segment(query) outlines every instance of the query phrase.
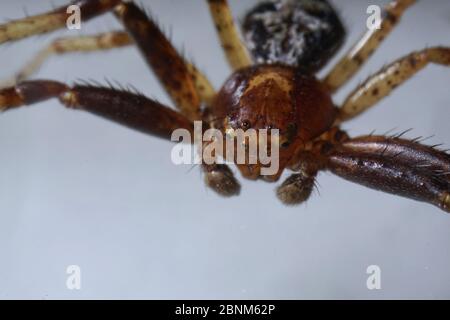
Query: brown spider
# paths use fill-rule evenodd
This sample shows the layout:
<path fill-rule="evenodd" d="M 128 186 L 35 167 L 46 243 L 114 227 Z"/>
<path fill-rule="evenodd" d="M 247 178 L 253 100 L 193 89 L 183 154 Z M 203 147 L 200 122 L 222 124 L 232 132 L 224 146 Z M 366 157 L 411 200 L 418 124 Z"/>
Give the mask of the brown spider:
<path fill-rule="evenodd" d="M 243 32 L 247 46 L 241 42 L 226 0 L 208 0 L 211 13 L 228 61 L 235 71 L 219 92 L 215 91 L 205 76 L 179 54 L 149 16 L 132 2 L 123 0 L 81 0 L 73 2 L 80 7 L 84 21 L 112 10 L 123 24 L 126 32 L 118 31 L 92 36 L 59 39 L 44 50 L 16 76 L 12 85 L 0 90 L 0 110 L 7 110 L 57 97 L 67 107 L 85 110 L 149 134 L 169 139 L 174 129 L 183 128 L 193 132 L 193 121 L 200 120 L 224 133 L 233 128 L 253 129 L 279 128 L 280 151 L 278 172 L 270 176 L 261 176 L 262 163 L 237 165 L 244 177 L 251 179 L 263 178 L 268 181 L 277 181 L 285 168 L 296 172 L 278 187 L 277 195 L 285 204 L 297 204 L 303 202 L 310 196 L 317 173 L 321 170 L 328 170 L 344 178 L 372 188 L 433 204 L 450 213 L 450 155 L 433 147 L 422 145 L 416 140 L 405 140 L 398 136 L 377 136 L 373 135 L 351 138 L 338 127 L 341 123 L 355 117 L 374 105 L 430 63 L 450 66 L 450 48 L 434 47 L 415 52 L 390 64 L 364 82 L 352 92 L 342 105 L 336 108 L 330 97 L 356 73 L 398 23 L 403 13 L 416 0 L 396 0 L 387 5 L 379 29 L 371 30 L 350 50 L 322 81 L 313 76 L 338 50 L 345 36 L 345 31 L 336 13 L 327 0 L 278 0 L 262 2 L 250 11 L 244 19 Z M 23 81 L 33 73 L 46 58 L 53 54 L 111 49 L 135 43 L 181 112 L 177 112 L 137 93 L 87 84 L 78 84 L 71 87 L 59 82 L 43 80 Z M 11 41 L 63 28 L 67 20 L 66 6 L 48 13 L 0 25 L 0 43 Z M 223 196 L 237 195 L 241 188 L 229 168 L 223 164 L 202 164 L 207 185 Z"/>

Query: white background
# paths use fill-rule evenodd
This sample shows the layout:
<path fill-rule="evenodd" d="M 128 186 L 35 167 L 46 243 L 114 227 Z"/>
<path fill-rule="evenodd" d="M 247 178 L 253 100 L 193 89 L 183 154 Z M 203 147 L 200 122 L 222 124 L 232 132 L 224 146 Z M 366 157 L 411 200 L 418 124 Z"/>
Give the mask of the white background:
<path fill-rule="evenodd" d="M 128 129 L 89 114 L 62 108 L 57 101 L 53 100 L 30 107 L 0 114 L 0 298 L 67 299 L 90 298 L 285 298 L 341 298 L 450 298 L 450 217 L 433 206 L 377 192 L 345 181 L 328 173 L 322 173 L 319 178 L 320 190 L 304 206 L 284 207 L 274 195 L 275 184 L 244 181 L 241 196 L 233 199 L 221 199 L 205 187 L 199 168 L 173 165 L 169 158 L 172 144 Z M 430 66 L 368 113 L 345 125 L 351 135 L 415 128 L 408 137 L 436 135 L 428 143 L 450 142 L 450 68 Z M 185 51 L 211 79 L 216 87 L 220 87 L 230 72 L 220 47 L 204 1 L 144 0 L 144 4 L 172 34 L 174 43 Z M 103 81 L 104 77 L 133 85 L 148 95 L 168 104 L 169 100 L 134 47 L 107 52 L 56 57 L 47 63 L 36 77 L 61 80 L 70 83 L 79 78 Z M 450 45 L 450 2 L 444 0 L 422 1 L 409 10 L 399 26 L 360 73 L 334 100 L 338 102 L 363 79 L 389 62 L 414 50 L 434 45 Z M 0 79 L 9 76 L 54 38 L 63 34 L 76 35 L 79 31 L 67 31 L 0 46 Z M 334 1 L 349 31 L 346 49 L 365 31 L 367 5 L 387 3 L 386 1 Z M 1 19 L 24 17 L 23 7 L 31 15 L 51 9 L 50 1 L 4 0 L 0 5 Z M 83 25 L 81 34 L 91 34 L 121 28 L 112 16 L 108 15 Z M 66 288 L 66 268 L 74 263 L 82 269 L 82 290 L 72 292 Z M 382 290 L 370 291 L 366 288 L 366 268 L 374 263 L 382 268 Z M 256 1 L 250 0 L 230 1 L 235 15 L 240 18 Z M 53 1 L 58 6 L 65 1 Z"/>

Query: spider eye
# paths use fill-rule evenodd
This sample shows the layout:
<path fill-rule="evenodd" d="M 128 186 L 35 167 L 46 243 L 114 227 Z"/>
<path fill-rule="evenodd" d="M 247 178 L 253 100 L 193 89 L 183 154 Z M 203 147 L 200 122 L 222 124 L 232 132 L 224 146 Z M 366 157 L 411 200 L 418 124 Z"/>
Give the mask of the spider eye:
<path fill-rule="evenodd" d="M 245 121 L 242 121 L 241 126 L 242 129 L 246 130 L 250 128 L 251 127 L 251 123 L 247 120 L 243 120 Z"/>
<path fill-rule="evenodd" d="M 285 142 L 281 143 L 281 148 L 285 148 L 284 149 L 289 147 L 290 146 L 290 142 L 288 141 L 283 141 Z"/>

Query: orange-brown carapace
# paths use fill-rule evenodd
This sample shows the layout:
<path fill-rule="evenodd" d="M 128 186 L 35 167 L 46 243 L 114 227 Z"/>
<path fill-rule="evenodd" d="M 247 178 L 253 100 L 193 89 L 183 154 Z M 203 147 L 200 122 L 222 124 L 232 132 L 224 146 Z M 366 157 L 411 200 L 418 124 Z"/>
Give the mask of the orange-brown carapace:
<path fill-rule="evenodd" d="M 294 156 L 304 148 L 306 143 L 321 135 L 331 127 L 335 119 L 336 112 L 330 96 L 326 89 L 316 78 L 290 66 L 278 64 L 276 65 L 261 65 L 245 68 L 237 71 L 227 80 L 215 99 L 212 109 L 212 117 L 215 121 L 214 126 L 221 129 L 225 135 L 229 129 L 240 129 L 244 130 L 253 129 L 279 129 L 279 171 L 273 176 L 264 176 L 265 180 L 276 181 L 285 167 L 289 165 Z M 249 164 L 238 164 L 238 168 L 246 178 L 255 179 L 260 176 L 260 164 L 253 165 Z"/>

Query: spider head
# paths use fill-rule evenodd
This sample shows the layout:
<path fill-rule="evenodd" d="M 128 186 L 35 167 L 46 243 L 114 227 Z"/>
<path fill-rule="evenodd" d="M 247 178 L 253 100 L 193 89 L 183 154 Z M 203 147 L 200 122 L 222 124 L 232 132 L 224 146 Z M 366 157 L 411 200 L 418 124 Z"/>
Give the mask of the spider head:
<path fill-rule="evenodd" d="M 216 121 L 211 125 L 223 131 L 226 138 L 235 140 L 234 159 L 238 167 L 244 176 L 251 179 L 256 179 L 262 176 L 265 180 L 274 181 L 278 179 L 285 168 L 296 153 L 300 149 L 310 140 L 328 128 L 331 124 L 334 116 L 331 101 L 328 94 L 318 89 L 316 81 L 310 77 L 303 78 L 296 69 L 282 65 L 260 65 L 236 71 L 227 81 L 217 96 L 212 111 Z M 273 168 L 274 164 L 277 169 L 268 174 L 261 172 L 267 167 Z M 245 149 L 245 162 L 237 158 Z M 267 164 L 266 154 L 270 161 Z M 257 151 L 253 148 L 257 145 Z"/>
<path fill-rule="evenodd" d="M 282 66 L 256 66 L 241 70 L 233 74 L 227 81 L 217 96 L 213 109 L 215 116 L 218 122 L 213 125 L 222 130 L 227 141 L 234 140 L 233 159 L 244 176 L 251 179 L 257 179 L 262 175 L 267 179 L 276 180 L 280 176 L 288 161 L 295 147 L 298 143 L 296 118 L 292 98 L 294 87 L 294 75 L 292 69 Z M 261 172 L 263 167 L 275 166 L 276 170 L 267 175 Z M 260 157 L 263 154 L 270 158 L 270 163 Z"/>

